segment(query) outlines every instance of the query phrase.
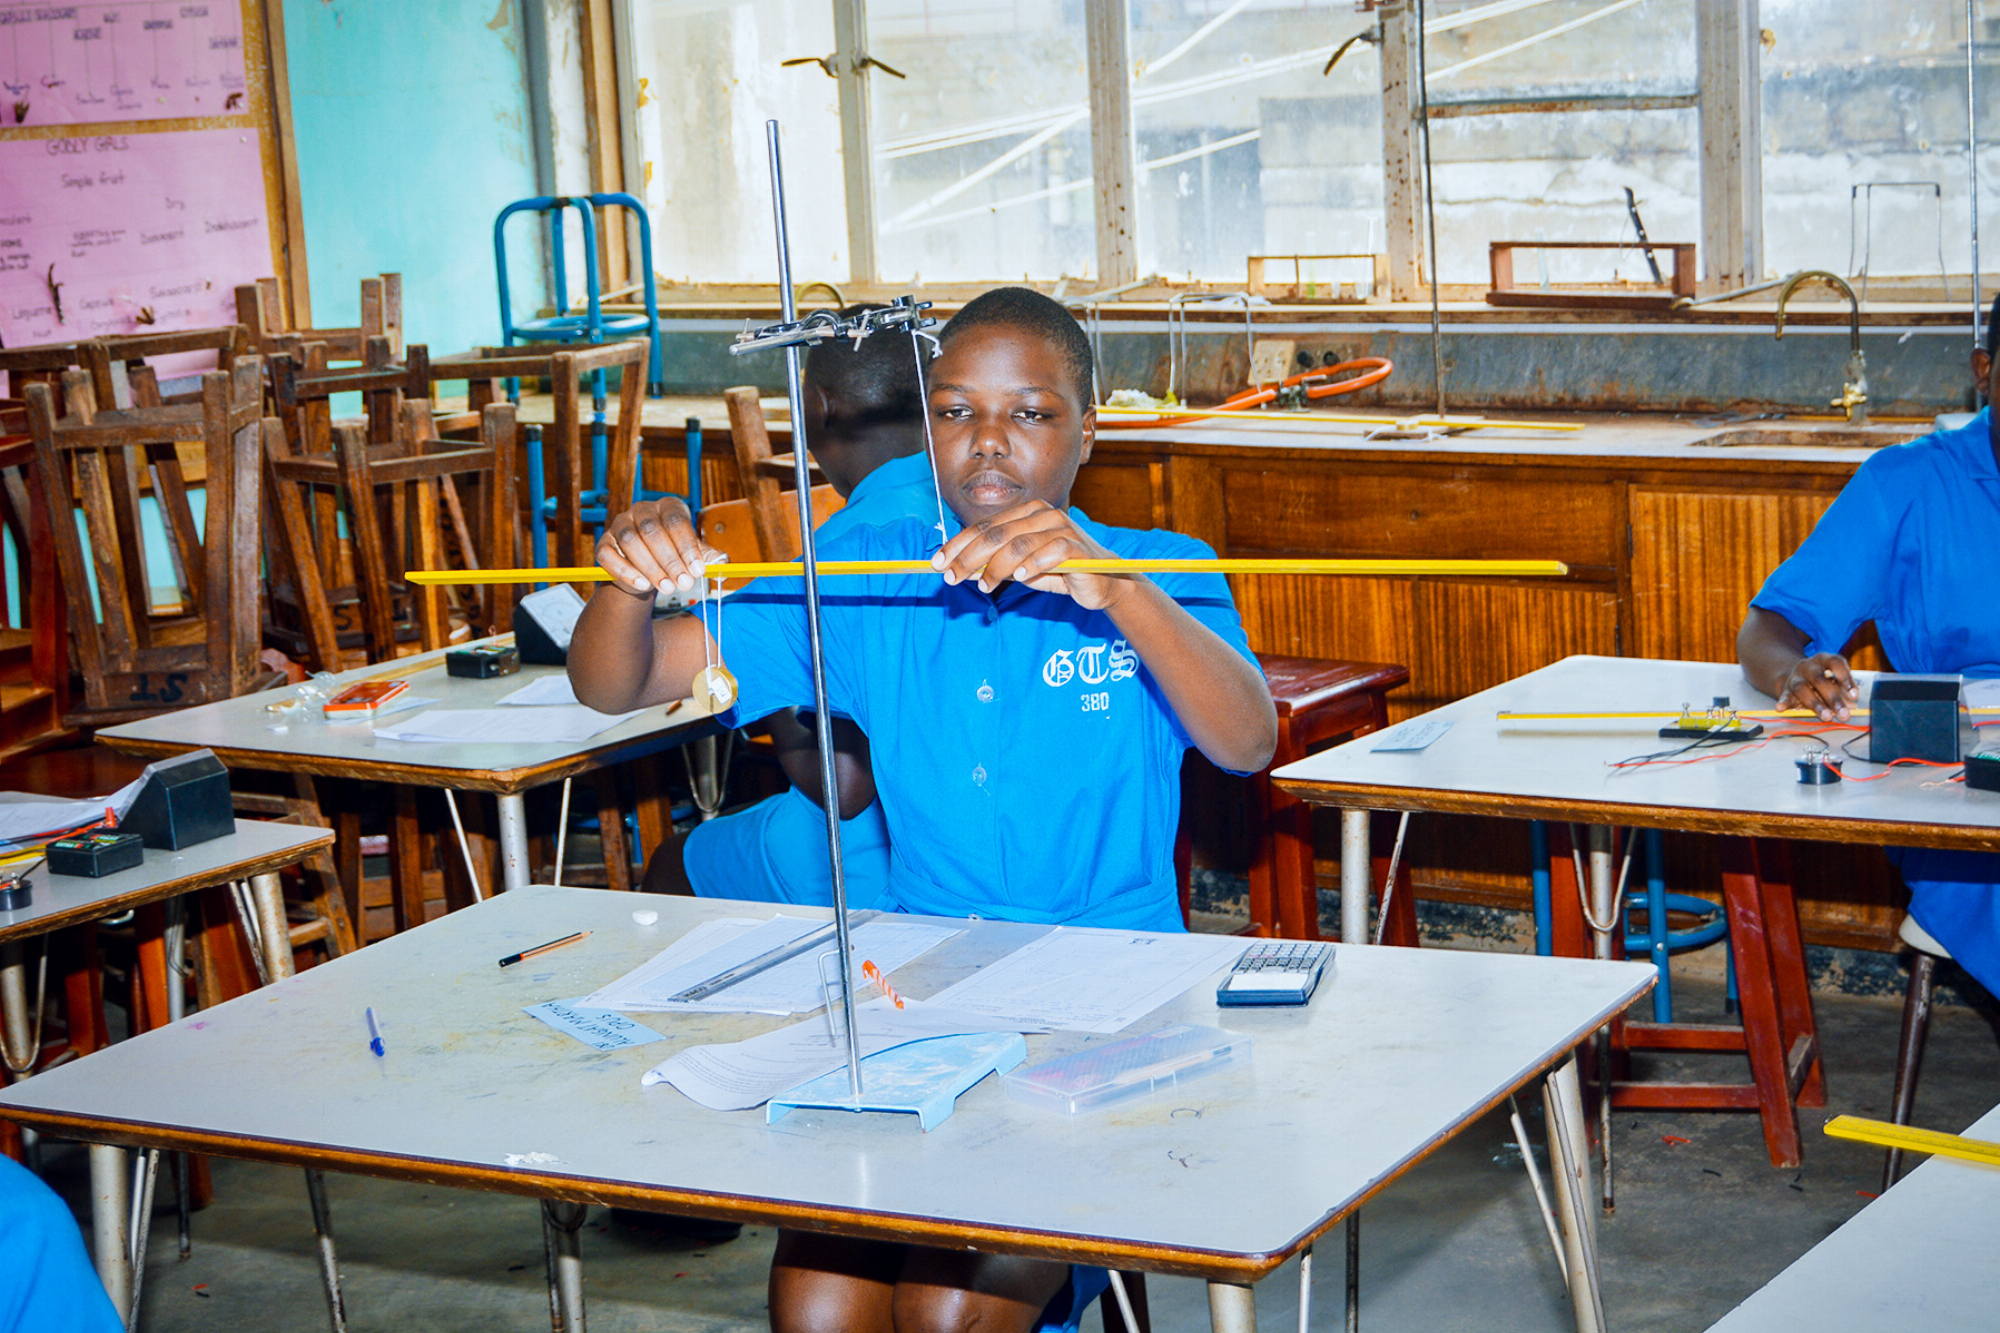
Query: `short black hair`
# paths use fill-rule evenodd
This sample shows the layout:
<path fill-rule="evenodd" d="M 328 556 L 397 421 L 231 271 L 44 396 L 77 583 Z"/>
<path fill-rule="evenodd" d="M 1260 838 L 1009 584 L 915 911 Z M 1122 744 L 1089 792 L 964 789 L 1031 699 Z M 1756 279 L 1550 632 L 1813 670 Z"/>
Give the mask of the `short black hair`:
<path fill-rule="evenodd" d="M 1996 295 L 1995 299 L 1989 311 L 1985 338 L 1983 346 L 1989 356 L 2000 355 L 2000 295 Z"/>
<path fill-rule="evenodd" d="M 858 343 L 846 338 L 830 338 L 814 344 L 807 353 L 804 370 L 807 380 L 840 398 L 842 409 L 837 429 L 852 431 L 921 420 L 924 409 L 918 381 L 917 358 L 923 348 L 912 346 L 912 335 L 892 329 L 869 336 Z M 863 303 L 849 306 L 839 312 L 843 318 L 853 318 L 884 305 Z"/>
<path fill-rule="evenodd" d="M 1010 286 L 991 289 L 965 305 L 947 324 L 941 334 L 941 345 L 948 344 L 959 334 L 984 326 L 1004 326 L 1052 344 L 1071 376 L 1080 402 L 1087 408 L 1094 402 L 1094 360 L 1090 341 L 1071 312 L 1054 299 L 1026 287 Z"/>

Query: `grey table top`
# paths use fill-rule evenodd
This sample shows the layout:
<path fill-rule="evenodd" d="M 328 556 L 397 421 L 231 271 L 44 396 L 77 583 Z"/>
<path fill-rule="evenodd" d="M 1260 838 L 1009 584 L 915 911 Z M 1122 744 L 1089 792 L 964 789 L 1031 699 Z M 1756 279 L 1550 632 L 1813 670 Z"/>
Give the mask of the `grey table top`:
<path fill-rule="evenodd" d="M 378 739 L 368 722 L 329 723 L 307 704 L 287 712 L 272 712 L 272 705 L 293 697 L 293 687 L 177 711 L 99 731 L 98 739 L 118 750 L 151 756 L 209 747 L 231 766 L 513 793 L 675 745 L 713 727 L 705 707 L 692 700 L 650 709 L 582 743 L 519 743 L 499 737 L 488 743 L 436 743 Z M 449 677 L 442 666 L 442 654 L 425 654 L 394 665 L 380 664 L 343 673 L 336 680 L 349 681 L 400 673 L 408 676 L 412 695 L 437 699 L 436 710 L 490 708 L 501 697 L 539 677 L 562 674 L 561 667 L 527 666 L 515 675 L 479 680 Z M 382 718 L 386 722 L 417 715 L 414 709 Z"/>
<path fill-rule="evenodd" d="M 1774 702 L 1751 686 L 1734 665 L 1577 656 L 1277 770 L 1273 777 L 1309 802 L 1350 807 L 1435 810 L 1839 841 L 2000 850 L 2000 795 L 1945 780 L 1952 769 L 1899 767 L 1880 780 L 1808 787 L 1799 782 L 1795 760 L 1819 743 L 1806 738 L 1777 738 L 1698 762 L 1615 769 L 1612 762 L 1685 745 L 1656 734 L 1670 720 L 1499 722 L 1498 712 L 1678 710 L 1684 703 L 1706 708 L 1713 696 L 1727 696 L 1741 709 L 1768 709 Z M 1415 727 L 1438 720 L 1450 721 L 1451 729 L 1419 752 L 1377 751 Z M 1824 742 L 1834 748 L 1859 735 L 1856 752 L 1867 754 L 1866 733 L 1829 731 Z M 1847 772 L 1869 776 L 1885 770 L 1849 759 Z M 1805 719 L 1765 725 L 1773 729 L 1813 725 Z M 1874 673 L 1860 673 L 1865 707 Z M 1962 749 L 1976 744 L 1969 728 L 1962 732 Z"/>
<path fill-rule="evenodd" d="M 264 821 L 238 820 L 235 833 L 177 851 L 147 849 L 141 865 L 98 878 L 50 874 L 45 867 L 31 872 L 32 898 L 30 906 L 14 912 L 0 911 L 0 943 L 20 939 L 81 922 L 94 920 L 179 894 L 258 875 L 296 863 L 315 848 L 332 843 L 331 830 Z"/>
<path fill-rule="evenodd" d="M 522 1005 L 582 995 L 645 960 L 703 918 L 770 913 L 764 905 L 533 886 L 510 892 L 1 1092 L 0 1110 L 21 1121 L 95 1141 L 186 1146 L 228 1155 L 542 1196 L 616 1203 L 1062 1258 L 1092 1255 L 1158 1271 L 1247 1280 L 1268 1271 L 1506 1094 L 1539 1074 L 1652 985 L 1651 965 L 1417 949 L 1342 948 L 1312 1004 L 1299 1010 L 1218 1010 L 1210 980 L 1129 1028 L 1126 1036 L 1185 1020 L 1253 1035 L 1251 1064 L 1097 1114 L 1066 1117 L 1010 1101 L 993 1078 L 964 1094 L 951 1118 L 926 1135 L 912 1117 L 800 1111 L 769 1127 L 762 1112 L 707 1112 L 666 1085 L 640 1086 L 641 1073 L 683 1045 L 740 1039 L 787 1021 L 750 1015 L 640 1015 L 668 1040 L 601 1054 L 523 1014 Z M 897 974 L 898 990 L 922 999 L 1048 929 L 982 921 Z M 503 971 L 497 958 L 581 928 L 591 939 Z M 1107 1038 L 1030 1036 L 1031 1063 Z M 362 1012 L 371 1005 L 381 1018 L 388 1055 L 370 1055 Z M 634 922 L 640 906 L 661 913 L 654 926 Z"/>
<path fill-rule="evenodd" d="M 1713 1326 L 1713 1333 L 1984 1333 L 2000 1324 L 2000 1245 L 2000 1168 L 1937 1156 L 1923 1163 Z M 2000 1107 L 1964 1131 L 1973 1138 L 2000 1139 Z"/>

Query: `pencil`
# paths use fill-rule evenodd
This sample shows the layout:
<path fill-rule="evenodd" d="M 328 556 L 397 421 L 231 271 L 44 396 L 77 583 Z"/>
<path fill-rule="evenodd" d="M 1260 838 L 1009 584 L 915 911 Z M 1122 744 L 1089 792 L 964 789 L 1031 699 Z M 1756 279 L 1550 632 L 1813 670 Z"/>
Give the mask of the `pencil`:
<path fill-rule="evenodd" d="M 1565 563 L 1551 560 L 1297 559 L 1090 559 L 1067 560 L 1048 572 L 1130 573 L 1160 572 L 1424 577 L 1429 576 L 1562 577 L 1570 571 Z M 541 582 L 553 583 L 609 581 L 612 575 L 597 566 L 532 569 L 406 571 L 405 580 L 420 585 L 466 585 Z M 817 573 L 824 577 L 938 573 L 928 559 L 868 561 L 819 561 Z M 769 576 L 799 577 L 803 567 L 795 562 L 747 562 L 709 565 L 708 579 L 745 579 Z"/>
<path fill-rule="evenodd" d="M 587 929 L 514 954 L 501 958 L 497 964 L 503 968 L 520 962 L 524 960 L 587 938 L 592 932 Z"/>

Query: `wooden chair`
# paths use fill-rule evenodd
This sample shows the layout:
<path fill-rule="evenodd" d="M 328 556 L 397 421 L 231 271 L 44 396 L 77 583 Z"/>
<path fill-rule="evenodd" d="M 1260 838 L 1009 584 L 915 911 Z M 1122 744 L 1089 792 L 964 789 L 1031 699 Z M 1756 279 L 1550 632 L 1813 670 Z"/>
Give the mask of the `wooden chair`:
<path fill-rule="evenodd" d="M 362 399 L 368 444 L 385 447 L 396 439 L 405 400 L 428 397 L 427 349 L 414 345 L 400 361 L 384 337 L 369 338 L 359 367 L 330 368 L 327 344 L 315 342 L 268 359 L 271 400 L 284 434 L 286 459 L 318 459 L 324 465 L 308 475 L 328 477 L 327 485 L 309 487 L 304 494 L 315 539 L 307 545 L 272 513 L 265 561 L 273 575 L 264 630 L 266 640 L 292 657 L 331 671 L 326 654 L 325 622 L 315 624 L 314 615 L 327 610 L 346 649 L 360 649 L 368 661 L 392 653 L 378 645 L 364 644 L 360 594 L 350 545 L 338 539 L 342 501 L 331 479 L 337 472 L 332 402 L 336 394 L 359 393 Z M 317 591 L 302 589 L 294 558 L 308 549 L 317 557 Z"/>
<path fill-rule="evenodd" d="M 594 542 L 583 535 L 587 523 L 601 521 L 591 511 L 622 511 L 634 494 L 639 469 L 644 381 L 649 344 L 639 340 L 547 351 L 524 348 L 482 348 L 430 362 L 431 383 L 465 381 L 468 386 L 468 412 L 475 413 L 503 398 L 503 381 L 542 377 L 551 383 L 552 421 L 543 431 L 540 448 L 524 447 L 522 465 L 516 471 L 521 510 L 531 518 L 522 538 L 532 541 L 538 523 L 547 525 L 550 563 L 563 567 L 586 563 Z M 596 494 L 598 468 L 592 435 L 599 422 L 584 420 L 585 380 L 594 382 L 614 369 L 621 371 L 616 420 L 605 420 L 604 494 Z M 465 415 L 447 415 L 438 422 L 440 431 L 466 426 Z M 523 567 L 535 563 L 530 547 L 524 546 L 513 562 Z"/>
<path fill-rule="evenodd" d="M 267 424 L 263 443 L 282 573 L 290 578 L 305 624 L 309 662 L 322 671 L 395 658 L 403 645 L 422 651 L 444 646 L 451 636 L 449 603 L 476 634 L 499 632 L 511 625 L 514 589 L 500 585 L 460 591 L 433 587 L 405 590 L 401 581 L 405 568 L 448 568 L 453 550 L 460 568 L 496 567 L 512 559 L 517 523 L 513 506 L 512 459 L 516 449 L 515 408 L 505 403 L 490 405 L 482 415 L 482 440 L 476 445 L 438 441 L 428 400 L 404 402 L 400 430 L 385 445 L 370 442 L 370 427 L 359 420 L 334 424 L 332 450 L 298 453 L 273 421 Z M 324 572 L 343 516 L 351 538 L 353 576 L 348 587 L 330 587 Z M 361 609 L 359 624 L 343 632 L 334 605 L 345 598 Z"/>
<path fill-rule="evenodd" d="M 331 361 L 363 361 L 367 342 L 373 338 L 387 338 L 393 355 L 401 355 L 404 338 L 401 274 L 390 273 L 360 280 L 360 325 L 349 328 L 300 329 L 293 326 L 285 313 L 282 297 L 276 277 L 267 277 L 235 288 L 238 322 L 246 329 L 251 348 L 259 354 L 295 353 L 307 343 L 326 343 Z"/>
<path fill-rule="evenodd" d="M 100 412 L 86 372 L 66 371 L 62 388 L 69 412 L 59 417 L 48 385 L 27 386 L 28 413 L 62 585 L 71 593 L 75 647 L 86 703 L 66 720 L 75 725 L 103 725 L 242 694 L 257 682 L 260 366 L 258 358 L 241 358 L 228 373 L 212 371 L 202 377 L 199 403 Z M 174 458 L 180 442 L 199 442 L 207 504 L 200 544 L 186 553 L 193 598 L 168 616 L 153 611 L 129 457 L 153 467 Z M 79 506 L 89 541 L 88 555 L 77 527 Z M 84 591 L 96 575 L 95 613 Z"/>
<path fill-rule="evenodd" d="M 732 445 L 741 489 L 765 560 L 798 560 L 803 550 L 798 529 L 795 502 L 784 499 L 794 489 L 795 465 L 792 454 L 774 455 L 756 388 L 736 387 L 725 390 Z M 810 470 L 815 482 L 824 480 L 815 463 Z"/>
<path fill-rule="evenodd" d="M 213 355 L 215 363 L 212 369 L 227 371 L 239 357 L 252 355 L 249 337 L 240 324 L 203 329 L 155 332 L 87 340 L 77 345 L 78 361 L 89 373 L 98 405 L 103 409 L 172 405 L 199 401 L 198 385 L 162 396 L 157 368 L 148 363 L 155 358 L 201 354 Z"/>
<path fill-rule="evenodd" d="M 12 539 L 13 622 L 0 627 L 0 758 L 62 743 L 70 734 L 61 721 L 69 705 L 68 609 L 59 571 L 24 401 L 0 398 L 0 525 Z"/>

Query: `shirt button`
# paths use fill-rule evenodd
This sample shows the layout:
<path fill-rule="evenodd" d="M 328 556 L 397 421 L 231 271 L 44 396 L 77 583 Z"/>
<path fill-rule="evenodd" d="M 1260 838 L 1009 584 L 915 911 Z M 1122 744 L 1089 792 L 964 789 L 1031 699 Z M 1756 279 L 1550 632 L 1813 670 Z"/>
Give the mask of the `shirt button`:
<path fill-rule="evenodd" d="M 972 778 L 975 783 L 983 786 L 987 779 L 987 772 L 982 765 L 975 768 L 972 774 Z"/>
<path fill-rule="evenodd" d="M 976 697 L 981 703 L 991 702 L 996 694 L 989 683 L 983 683 L 976 691 Z"/>

